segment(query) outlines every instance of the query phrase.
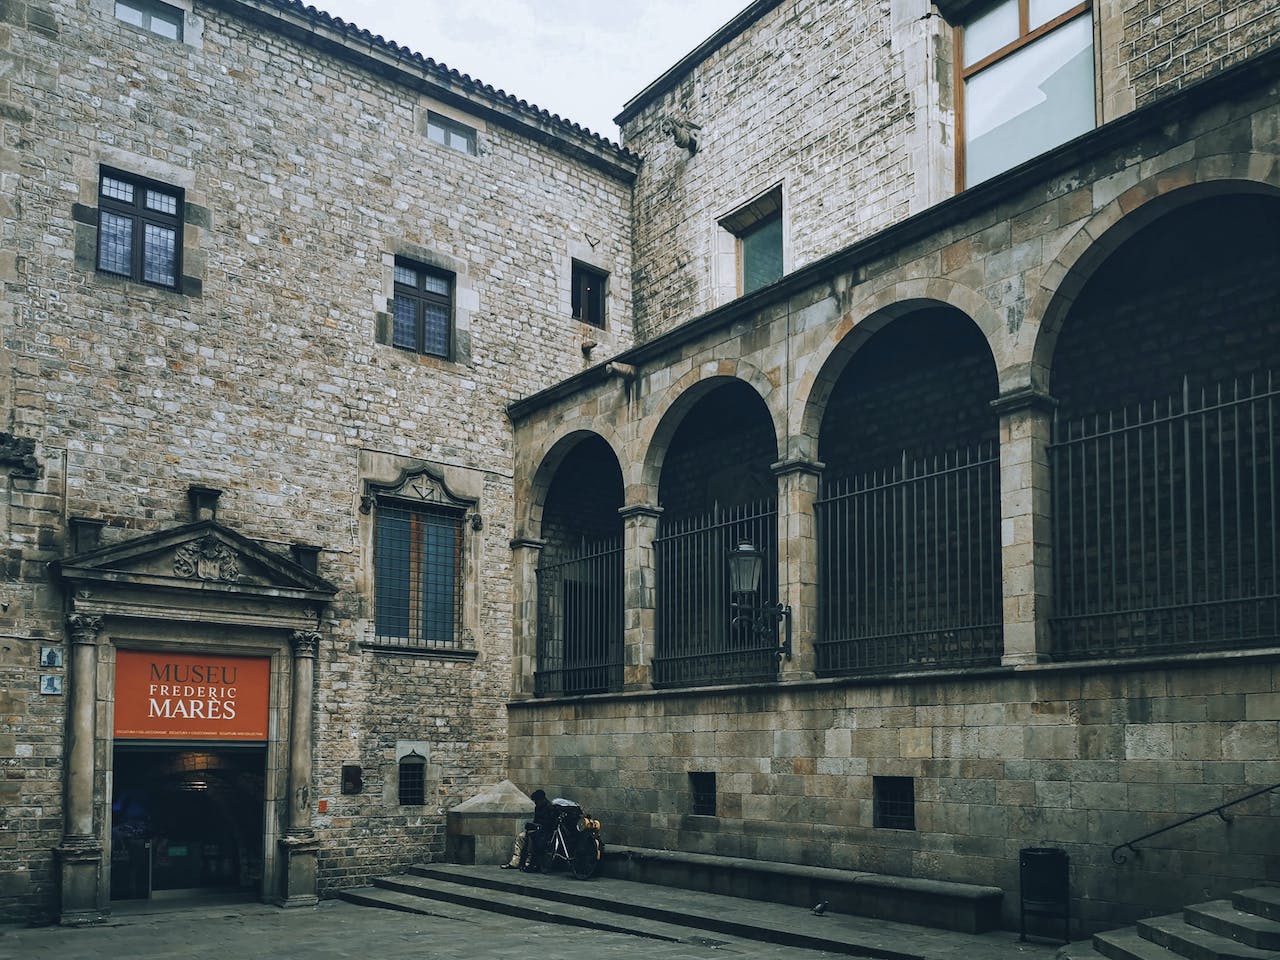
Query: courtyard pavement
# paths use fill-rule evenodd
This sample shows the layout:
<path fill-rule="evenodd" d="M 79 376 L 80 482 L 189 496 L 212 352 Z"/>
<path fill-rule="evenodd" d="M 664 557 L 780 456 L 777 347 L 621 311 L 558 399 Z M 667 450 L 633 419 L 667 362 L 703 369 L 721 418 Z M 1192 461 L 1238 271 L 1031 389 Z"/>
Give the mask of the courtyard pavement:
<path fill-rule="evenodd" d="M 257 903 L 140 904 L 120 906 L 104 924 L 81 928 L 0 926 L 0 960 L 276 960 L 371 960 L 515 960 L 603 960 L 633 958 L 648 960 L 714 960 L 718 957 L 746 960 L 801 960 L 852 955 L 747 940 L 685 927 L 678 942 L 525 920 L 445 903 L 428 904 L 429 914 L 410 914 L 330 900 L 311 908 L 285 910 Z M 829 914 L 815 918 L 808 909 L 722 897 L 722 911 L 809 932 L 827 925 L 874 930 L 879 954 L 935 960 L 1052 960 L 1056 947 L 1045 943 L 1018 943 L 1016 934 L 1001 932 L 975 936 Z M 678 904 L 689 892 L 670 888 L 671 903 Z"/>

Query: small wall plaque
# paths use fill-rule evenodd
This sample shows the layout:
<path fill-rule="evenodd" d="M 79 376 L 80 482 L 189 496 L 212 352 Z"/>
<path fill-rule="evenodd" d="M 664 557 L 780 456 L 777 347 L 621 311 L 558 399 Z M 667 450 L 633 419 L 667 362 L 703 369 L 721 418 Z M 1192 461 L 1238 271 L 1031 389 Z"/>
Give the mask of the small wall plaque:
<path fill-rule="evenodd" d="M 57 646 L 42 646 L 40 649 L 40 666 L 46 668 L 61 668 L 64 666 L 63 649 Z"/>
<path fill-rule="evenodd" d="M 54 674 L 42 674 L 40 678 L 40 693 L 43 695 L 63 695 L 63 676 Z"/>

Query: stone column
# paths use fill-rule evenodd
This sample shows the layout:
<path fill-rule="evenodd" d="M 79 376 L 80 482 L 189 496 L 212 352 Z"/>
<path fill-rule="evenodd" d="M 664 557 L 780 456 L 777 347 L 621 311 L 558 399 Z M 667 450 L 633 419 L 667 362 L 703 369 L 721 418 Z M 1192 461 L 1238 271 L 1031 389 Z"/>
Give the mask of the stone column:
<path fill-rule="evenodd" d="M 295 630 L 292 635 L 293 650 L 287 807 L 287 819 L 281 843 L 283 858 L 283 881 L 279 903 L 283 906 L 305 906 L 317 903 L 316 839 L 311 824 L 312 794 L 313 710 L 316 657 L 320 634 L 314 629 Z"/>
<path fill-rule="evenodd" d="M 513 553 L 513 632 L 512 695 L 516 698 L 528 698 L 534 695 L 535 673 L 537 666 L 537 628 L 538 594 L 537 568 L 541 552 L 546 544 L 546 540 L 531 538 L 519 538 L 511 541 L 510 545 Z"/>
<path fill-rule="evenodd" d="M 1049 618 L 1052 595 L 1051 499 L 1048 448 L 1051 437 L 1053 400 L 1048 395 L 1028 387 L 1004 394 L 992 404 L 1000 418 L 1001 559 L 1003 594 L 1004 645 L 1003 664 L 1018 665 L 1047 661 L 1050 656 Z"/>
<path fill-rule="evenodd" d="M 103 625 L 101 617 L 72 613 L 66 618 L 71 650 L 65 751 L 66 775 L 64 801 L 65 824 L 63 840 L 56 849 L 60 871 L 60 924 L 71 925 L 95 922 L 106 912 L 108 900 L 103 882 L 103 845 L 94 827 L 95 726 L 98 659 L 97 643 Z"/>
<path fill-rule="evenodd" d="M 650 503 L 622 507 L 619 512 L 624 522 L 624 596 L 625 615 L 624 636 L 624 690 L 647 689 L 651 688 L 656 624 L 656 573 L 654 545 L 661 508 Z"/>
<path fill-rule="evenodd" d="M 816 665 L 815 642 L 817 638 L 818 608 L 818 559 L 814 504 L 818 496 L 821 473 L 825 465 L 817 461 L 793 458 L 771 465 L 778 483 L 779 602 L 790 606 L 792 622 L 792 659 L 781 661 L 782 680 L 799 680 L 813 677 Z M 780 625 L 780 639 L 784 634 L 785 625 Z"/>

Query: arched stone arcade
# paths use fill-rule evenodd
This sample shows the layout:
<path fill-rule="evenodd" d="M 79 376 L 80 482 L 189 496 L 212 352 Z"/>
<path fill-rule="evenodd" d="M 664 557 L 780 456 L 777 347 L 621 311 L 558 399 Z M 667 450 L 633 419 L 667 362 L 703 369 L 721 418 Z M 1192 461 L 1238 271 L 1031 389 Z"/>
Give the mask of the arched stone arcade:
<path fill-rule="evenodd" d="M 818 557 L 816 667 L 820 675 L 933 666 L 962 666 L 998 662 L 1002 652 L 998 419 L 991 406 L 997 395 L 996 367 L 984 335 L 969 318 L 952 306 L 923 303 L 881 328 L 850 354 L 837 350 L 829 363 L 843 365 L 825 390 L 817 457 L 823 465 L 821 493 L 814 505 Z"/>

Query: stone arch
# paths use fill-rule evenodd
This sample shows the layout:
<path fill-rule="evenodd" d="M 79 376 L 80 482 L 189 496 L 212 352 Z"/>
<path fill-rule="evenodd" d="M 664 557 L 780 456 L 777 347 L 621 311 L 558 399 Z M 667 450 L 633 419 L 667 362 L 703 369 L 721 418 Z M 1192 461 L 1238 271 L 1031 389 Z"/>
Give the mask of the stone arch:
<path fill-rule="evenodd" d="M 1274 170 L 1276 158 L 1263 155 L 1251 154 L 1228 157 L 1208 157 L 1187 162 L 1144 179 L 1106 205 L 1078 229 L 1044 273 L 1039 289 L 1028 305 L 1027 319 L 1037 327 L 1026 365 L 1026 386 L 1048 391 L 1053 354 L 1060 334 L 1076 300 L 1098 269 L 1135 234 L 1177 208 L 1214 196 L 1248 193 L 1280 196 L 1280 186 L 1250 174 L 1254 170 Z"/>
<path fill-rule="evenodd" d="M 786 449 L 781 441 L 785 427 L 785 405 L 777 402 L 778 386 L 759 368 L 743 360 L 712 360 L 697 366 L 665 390 L 659 406 L 648 415 L 642 428 L 639 447 L 642 452 L 631 464 L 638 472 L 633 476 L 624 475 L 628 482 L 628 503 L 656 503 L 659 481 L 667 448 L 680 424 L 701 398 L 717 387 L 733 380 L 742 381 L 759 395 L 770 415 L 776 450 Z"/>
<path fill-rule="evenodd" d="M 941 278 L 894 282 L 853 305 L 830 330 L 820 346 L 802 361 L 795 389 L 795 401 L 789 413 L 788 435 L 793 442 L 786 457 L 816 460 L 820 429 L 831 392 L 851 358 L 872 336 L 895 320 L 927 307 L 947 306 L 957 309 L 975 323 L 990 347 L 1001 327 L 1001 321 L 991 302 L 969 287 Z M 997 364 L 998 375 L 1005 372 Z"/>
<path fill-rule="evenodd" d="M 564 424 L 553 434 L 537 462 L 524 495 L 517 505 L 516 529 L 523 537 L 538 538 L 541 533 L 544 508 L 554 479 L 565 458 L 583 441 L 593 437 L 602 440 L 612 452 L 625 481 L 626 465 L 621 452 L 624 448 L 614 428 L 609 423 L 593 423 L 586 427 L 578 419 Z"/>

